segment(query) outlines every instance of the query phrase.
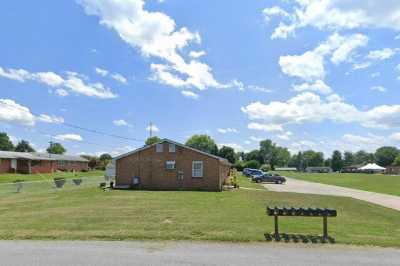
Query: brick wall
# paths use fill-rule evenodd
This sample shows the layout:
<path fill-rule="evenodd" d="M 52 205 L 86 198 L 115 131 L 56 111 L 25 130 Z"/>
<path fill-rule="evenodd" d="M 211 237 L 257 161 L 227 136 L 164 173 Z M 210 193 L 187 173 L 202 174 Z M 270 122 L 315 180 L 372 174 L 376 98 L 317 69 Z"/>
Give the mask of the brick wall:
<path fill-rule="evenodd" d="M 58 160 L 56 168 L 59 170 L 66 171 L 87 171 L 88 169 L 88 163 L 86 162 L 81 162 L 67 161 L 63 162 L 59 161 Z"/>
<path fill-rule="evenodd" d="M 31 172 L 32 174 L 43 173 L 49 173 L 53 172 L 56 168 L 56 162 L 54 161 L 46 161 L 42 160 L 37 162 L 39 162 L 39 163 L 35 165 L 34 165 L 31 160 Z"/>
<path fill-rule="evenodd" d="M 229 166 L 224 165 L 217 159 L 183 147 L 176 146 L 176 152 L 170 153 L 168 147 L 169 144 L 166 141 L 163 145 L 163 153 L 157 153 L 155 146 L 153 146 L 117 160 L 116 165 L 116 185 L 131 185 L 133 177 L 138 176 L 141 180 L 141 188 L 146 189 L 175 190 L 183 189 L 184 190 L 199 190 L 220 191 Z M 192 178 L 192 161 L 203 161 L 203 178 Z M 176 161 L 176 170 L 165 170 L 165 162 L 169 160 Z M 183 171 L 183 180 L 178 180 L 178 171 Z"/>
<path fill-rule="evenodd" d="M 11 159 L 0 159 L 0 173 L 9 173 L 11 170 Z"/>

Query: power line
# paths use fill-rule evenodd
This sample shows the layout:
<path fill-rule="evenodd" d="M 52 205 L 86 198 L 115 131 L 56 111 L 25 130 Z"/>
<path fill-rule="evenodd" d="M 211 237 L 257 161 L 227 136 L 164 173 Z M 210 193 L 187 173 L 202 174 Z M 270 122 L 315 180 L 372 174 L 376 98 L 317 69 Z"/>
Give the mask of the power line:
<path fill-rule="evenodd" d="M 76 125 L 69 123 L 63 122 L 59 124 L 66 126 L 67 127 L 68 127 L 77 129 L 100 135 L 116 138 L 130 141 L 141 142 L 145 142 L 145 140 L 134 138 L 127 137 L 114 134 L 112 134 L 97 130 L 84 127 L 77 125 Z M 30 113 L 36 117 L 40 117 L 40 115 L 32 112 Z M 8 103 L 2 103 L 8 105 L 11 107 L 14 108 L 16 107 Z"/>
<path fill-rule="evenodd" d="M 126 137 L 108 133 L 97 130 L 91 129 L 68 123 L 65 122 L 60 125 L 64 125 L 64 126 L 73 128 L 89 132 L 101 135 L 112 137 L 125 140 L 140 142 L 144 142 L 145 140 L 133 138 Z"/>

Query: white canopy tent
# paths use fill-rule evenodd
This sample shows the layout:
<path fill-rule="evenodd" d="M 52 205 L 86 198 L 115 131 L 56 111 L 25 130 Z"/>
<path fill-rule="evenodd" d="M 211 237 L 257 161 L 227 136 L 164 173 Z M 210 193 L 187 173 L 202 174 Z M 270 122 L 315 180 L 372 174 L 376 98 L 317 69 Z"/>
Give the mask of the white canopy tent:
<path fill-rule="evenodd" d="M 363 171 L 370 171 L 377 172 L 384 171 L 387 169 L 385 168 L 380 166 L 374 163 L 370 163 L 362 167 L 358 168 L 358 170 Z"/>

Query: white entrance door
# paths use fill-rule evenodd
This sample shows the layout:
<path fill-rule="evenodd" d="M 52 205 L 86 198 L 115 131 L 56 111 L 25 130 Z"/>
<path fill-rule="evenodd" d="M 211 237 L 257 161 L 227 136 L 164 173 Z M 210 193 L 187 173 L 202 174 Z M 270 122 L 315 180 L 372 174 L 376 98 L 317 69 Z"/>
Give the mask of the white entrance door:
<path fill-rule="evenodd" d="M 15 170 L 16 170 L 17 166 L 17 160 L 16 159 L 12 159 L 11 162 L 11 168 Z"/>

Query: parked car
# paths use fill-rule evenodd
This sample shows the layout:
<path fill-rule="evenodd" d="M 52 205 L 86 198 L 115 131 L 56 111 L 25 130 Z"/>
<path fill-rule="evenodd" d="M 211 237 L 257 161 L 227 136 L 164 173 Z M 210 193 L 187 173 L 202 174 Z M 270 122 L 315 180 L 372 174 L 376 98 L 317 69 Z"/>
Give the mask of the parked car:
<path fill-rule="evenodd" d="M 286 182 L 286 178 L 278 174 L 270 173 L 265 173 L 262 175 L 258 175 L 253 177 L 252 180 L 254 182 L 260 183 L 262 182 L 266 182 L 278 184 L 282 184 Z"/>
<path fill-rule="evenodd" d="M 243 171 L 243 174 L 248 177 L 253 178 L 251 177 L 256 176 L 264 174 L 264 172 L 258 169 L 251 169 L 249 168 L 245 171 Z"/>

